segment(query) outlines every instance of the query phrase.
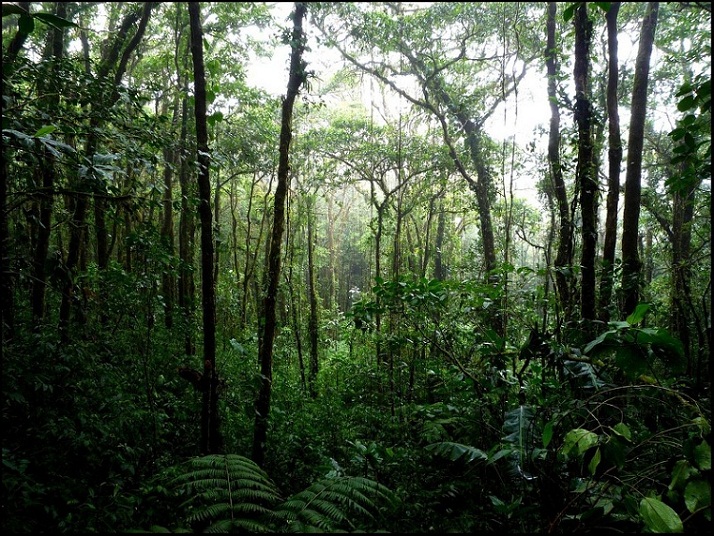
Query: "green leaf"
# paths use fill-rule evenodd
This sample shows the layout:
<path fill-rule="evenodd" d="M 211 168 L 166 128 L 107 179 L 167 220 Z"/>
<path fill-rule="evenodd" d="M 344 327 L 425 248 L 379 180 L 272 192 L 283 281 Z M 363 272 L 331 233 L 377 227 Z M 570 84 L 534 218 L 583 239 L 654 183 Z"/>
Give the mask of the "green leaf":
<path fill-rule="evenodd" d="M 685 482 L 689 480 L 690 476 L 698 474 L 697 470 L 691 467 L 688 461 L 684 460 L 678 460 L 676 463 L 672 471 L 672 479 L 668 487 L 670 491 L 681 488 Z"/>
<path fill-rule="evenodd" d="M 628 426 L 621 422 L 615 425 L 612 429 L 616 434 L 624 438 L 629 441 L 632 441 L 631 432 Z"/>
<path fill-rule="evenodd" d="M 640 500 L 639 512 L 647 527 L 651 531 L 657 533 L 683 533 L 683 524 L 677 513 L 670 507 L 658 499 L 647 497 Z"/>
<path fill-rule="evenodd" d="M 695 99 L 692 95 L 688 95 L 680 101 L 677 105 L 678 111 L 685 112 L 695 107 L 696 103 Z"/>
<path fill-rule="evenodd" d="M 635 310 L 626 320 L 629 325 L 633 325 L 637 324 L 643 320 L 646 314 L 650 308 L 650 304 L 646 303 L 641 303 L 636 306 Z"/>
<path fill-rule="evenodd" d="M 54 132 L 57 128 L 57 126 L 53 125 L 46 125 L 39 129 L 34 135 L 34 136 L 38 138 L 50 133 Z"/>
<path fill-rule="evenodd" d="M 475 460 L 487 460 L 488 456 L 484 452 L 477 448 L 467 445 L 451 442 L 442 442 L 432 444 L 425 446 L 426 450 L 435 452 L 437 454 L 448 458 L 452 461 L 456 461 L 463 458 L 467 462 L 471 462 Z"/>
<path fill-rule="evenodd" d="M 594 476 L 598 466 L 601 460 L 601 453 L 600 448 L 598 448 L 593 456 L 593 457 L 588 465 L 588 468 L 590 472 L 590 474 Z"/>
<path fill-rule="evenodd" d="M 544 427 L 542 438 L 544 448 L 547 448 L 551 441 L 553 436 L 553 423 L 548 421 Z"/>
<path fill-rule="evenodd" d="M 711 507 L 711 487 L 709 482 L 704 480 L 696 480 L 688 483 L 684 492 L 684 498 L 686 506 L 690 513 L 693 513 L 702 508 Z"/>
<path fill-rule="evenodd" d="M 564 443 L 561 452 L 566 455 L 575 449 L 575 455 L 581 455 L 598 442 L 598 435 L 588 430 L 580 428 L 569 430 L 564 439 Z"/>
<path fill-rule="evenodd" d="M 694 453 L 694 460 L 698 468 L 702 470 L 711 470 L 711 449 L 709 443 L 704 441 L 696 447 L 695 446 Z"/>
<path fill-rule="evenodd" d="M 577 3 L 573 3 L 564 10 L 563 14 L 563 18 L 564 22 L 568 22 L 569 21 L 573 18 L 575 10 L 577 7 Z"/>
<path fill-rule="evenodd" d="M 588 354 L 594 347 L 604 342 L 613 334 L 612 330 L 607 332 L 603 333 L 594 340 L 589 343 L 583 350 L 583 354 Z"/>

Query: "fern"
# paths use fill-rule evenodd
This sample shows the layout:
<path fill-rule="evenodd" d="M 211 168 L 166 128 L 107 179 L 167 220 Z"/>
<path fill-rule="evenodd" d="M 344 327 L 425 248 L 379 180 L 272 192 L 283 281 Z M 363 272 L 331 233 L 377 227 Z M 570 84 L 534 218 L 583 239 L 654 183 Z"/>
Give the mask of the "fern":
<path fill-rule="evenodd" d="M 226 455 L 210 455 L 191 459 L 185 471 L 173 480 L 173 484 L 187 490 L 189 498 L 183 505 L 193 510 L 187 518 L 190 523 L 208 523 L 207 532 L 224 532 L 234 530 L 243 530 L 251 532 L 267 532 L 271 530 L 270 523 L 273 506 L 280 501 L 278 490 L 264 471 L 252 461 L 239 455 L 228 454 Z"/>
<path fill-rule="evenodd" d="M 472 462 L 475 460 L 487 460 L 488 458 L 487 454 L 475 447 L 458 443 L 445 441 L 431 444 L 426 446 L 426 450 L 431 451 L 441 456 L 448 458 L 452 461 L 456 461 L 462 459 L 468 463 Z"/>
<path fill-rule="evenodd" d="M 392 503 L 394 499 L 390 489 L 368 478 L 333 475 L 313 483 L 309 488 L 283 501 L 275 485 L 264 471 L 251 460 L 241 456 L 229 454 L 225 455 L 210 455 L 192 459 L 183 467 L 179 468 L 181 473 L 172 480 L 173 487 L 189 496 L 183 505 L 189 512 L 186 518 L 189 523 L 205 532 L 332 532 L 346 530 L 357 530 L 356 521 L 358 517 L 374 520 L 375 515 L 382 503 Z M 153 527 L 159 531 L 164 527 Z"/>
<path fill-rule="evenodd" d="M 287 523 L 287 529 L 291 532 L 332 532 L 344 530 L 356 530 L 350 515 L 357 514 L 372 520 L 380 502 L 392 503 L 393 497 L 388 488 L 368 478 L 340 476 L 342 477 L 329 477 L 314 483 L 307 489 L 294 495 L 277 507 L 275 513 Z"/>

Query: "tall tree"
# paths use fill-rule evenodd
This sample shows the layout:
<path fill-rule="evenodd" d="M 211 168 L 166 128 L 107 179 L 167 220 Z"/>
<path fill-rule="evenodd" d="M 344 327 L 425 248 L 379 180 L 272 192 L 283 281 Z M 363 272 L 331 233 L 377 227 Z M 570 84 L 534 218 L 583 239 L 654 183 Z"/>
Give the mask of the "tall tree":
<path fill-rule="evenodd" d="M 622 309 L 623 316 L 633 312 L 640 298 L 641 264 L 638 251 L 639 241 L 639 218 L 641 195 L 642 156 L 647 103 L 650 63 L 656 28 L 659 8 L 659 2 L 649 2 L 647 6 L 641 29 L 639 47 L 635 67 L 631 106 L 631 115 L 627 148 L 622 244 L 622 288 L 623 292 Z"/>
<path fill-rule="evenodd" d="M 214 248 L 212 226 L 210 170 L 210 162 L 206 113 L 206 82 L 203 51 L 203 32 L 200 17 L 200 7 L 198 2 L 188 2 L 191 38 L 191 51 L 193 60 L 195 105 L 194 110 L 196 125 L 199 201 L 199 211 L 201 226 L 201 282 L 203 325 L 203 351 L 204 365 L 202 377 L 203 399 L 201 427 L 201 452 L 206 454 L 219 452 L 222 446 L 220 434 L 218 414 L 218 381 L 216 367 L 216 320 L 215 289 L 213 275 Z"/>
<path fill-rule="evenodd" d="M 289 76 L 286 95 L 282 105 L 281 127 L 279 147 L 278 180 L 274 198 L 273 226 L 268 259 L 268 279 L 262 314 L 264 315 L 263 334 L 259 352 L 259 357 L 262 379 L 259 393 L 255 405 L 256 411 L 252 456 L 254 462 L 262 466 L 265 458 L 268 422 L 272 388 L 272 368 L 273 350 L 276 328 L 276 306 L 281 265 L 281 246 L 285 224 L 285 206 L 290 169 L 289 164 L 290 146 L 292 138 L 292 120 L 294 104 L 300 89 L 306 79 L 306 64 L 303 58 L 305 47 L 305 39 L 303 29 L 303 20 L 308 7 L 306 3 L 296 2 L 292 15 L 293 27 L 290 41 L 291 51 Z"/>
<path fill-rule="evenodd" d="M 576 174 L 576 183 L 579 190 L 582 222 L 581 283 L 581 315 L 583 320 L 587 322 L 595 319 L 595 260 L 597 240 L 597 190 L 596 167 L 593 134 L 593 111 L 590 96 L 590 52 L 592 33 L 592 23 L 588 14 L 587 3 L 578 3 L 574 14 L 575 38 L 575 53 L 574 76 L 576 94 L 575 109 L 575 118 L 578 130 L 578 152 Z"/>
<path fill-rule="evenodd" d="M 557 81 L 559 74 L 559 64 L 557 60 L 556 25 L 557 2 L 549 2 L 547 12 L 547 24 L 546 66 L 548 77 L 548 95 L 551 113 L 549 129 L 548 154 L 550 181 L 545 190 L 551 202 L 554 196 L 557 206 L 559 219 L 558 247 L 554 263 L 555 281 L 558 294 L 559 304 L 564 313 L 565 319 L 569 319 L 573 304 L 571 294 L 571 282 L 572 278 L 567 275 L 571 272 L 573 241 L 573 229 L 570 214 L 570 205 L 565 184 L 560 154 L 561 147 L 560 120 L 560 111 L 557 99 Z"/>
<path fill-rule="evenodd" d="M 134 9 L 126 15 L 114 37 L 108 44 L 96 77 L 101 80 L 112 79 L 113 83 L 102 104 L 108 108 L 118 100 L 120 96 L 118 89 L 127 66 L 129 58 L 138 45 L 144 34 L 155 3 L 146 2 L 140 8 Z M 64 264 L 68 276 L 62 291 L 58 329 L 63 341 L 68 342 L 71 310 L 74 297 L 74 282 L 73 277 L 79 264 L 86 238 L 85 234 L 87 213 L 89 206 L 89 194 L 86 190 L 88 186 L 84 180 L 78 177 L 75 187 L 79 194 L 71 202 L 70 208 L 71 216 L 71 227 L 68 251 Z M 98 113 L 91 118 L 84 151 L 86 160 L 92 162 L 98 146 L 98 132 L 103 123 Z M 137 25 L 134 35 L 129 39 L 129 30 Z M 113 77 L 109 78 L 113 70 Z"/>
<path fill-rule="evenodd" d="M 43 193 L 40 200 L 39 205 L 37 236 L 35 244 L 31 304 L 35 329 L 38 329 L 44 317 L 46 287 L 47 285 L 45 267 L 49 249 L 54 199 L 53 192 L 56 180 L 56 172 L 54 158 L 50 152 L 46 150 L 40 158 L 38 169 L 41 176 L 41 188 Z M 65 45 L 63 28 L 55 27 L 49 32 L 48 41 L 46 63 L 52 66 L 44 83 L 48 86 L 59 82 L 58 69 L 64 55 Z M 56 87 L 44 87 L 47 110 L 55 113 L 59 104 L 61 91 Z M 66 18 L 66 2 L 57 2 L 55 6 L 55 12 L 58 17 Z"/>
<path fill-rule="evenodd" d="M 619 78 L 618 57 L 618 37 L 617 18 L 620 7 L 620 2 L 612 2 L 606 14 L 608 42 L 608 72 L 606 102 L 608 122 L 608 189 L 606 205 L 605 238 L 603 246 L 602 269 L 598 309 L 600 319 L 606 322 L 610 319 L 610 303 L 612 296 L 612 292 L 617 233 L 618 208 L 620 191 L 620 169 L 622 158 L 622 149 L 618 105 L 618 82 Z"/>

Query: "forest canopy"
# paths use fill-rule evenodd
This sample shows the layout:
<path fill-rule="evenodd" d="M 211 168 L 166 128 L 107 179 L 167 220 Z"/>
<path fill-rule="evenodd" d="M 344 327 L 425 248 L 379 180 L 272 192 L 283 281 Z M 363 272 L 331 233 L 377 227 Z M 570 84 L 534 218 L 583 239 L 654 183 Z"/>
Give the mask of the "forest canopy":
<path fill-rule="evenodd" d="M 3 371 L 3 531 L 15 532 L 483 532 L 492 533 L 711 532 L 711 2 L 204 2 L 3 2 L 2 173 L 0 184 L 0 355 Z"/>

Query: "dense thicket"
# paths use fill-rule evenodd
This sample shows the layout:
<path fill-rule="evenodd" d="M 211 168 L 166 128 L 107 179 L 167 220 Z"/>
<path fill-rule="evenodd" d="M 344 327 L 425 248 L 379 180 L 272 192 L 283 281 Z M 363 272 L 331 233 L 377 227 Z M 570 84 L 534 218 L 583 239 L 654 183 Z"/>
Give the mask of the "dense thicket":
<path fill-rule="evenodd" d="M 711 3 L 626 3 L 302 3 L 20 2 L 3 4 L 3 128 L 0 230 L 3 393 L 3 531 L 15 532 L 219 531 L 228 532 L 390 531 L 395 532 L 711 532 Z"/>

